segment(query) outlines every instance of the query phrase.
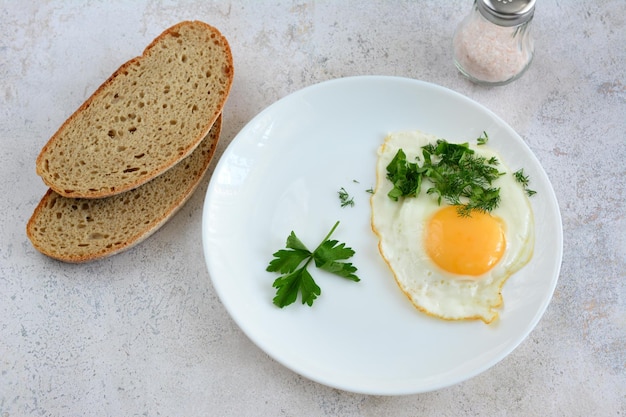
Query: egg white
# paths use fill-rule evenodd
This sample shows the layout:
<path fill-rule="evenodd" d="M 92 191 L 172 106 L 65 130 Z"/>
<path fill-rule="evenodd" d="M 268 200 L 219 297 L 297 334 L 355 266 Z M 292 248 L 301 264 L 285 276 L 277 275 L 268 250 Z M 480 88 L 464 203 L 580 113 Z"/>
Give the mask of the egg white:
<path fill-rule="evenodd" d="M 371 200 L 371 227 L 379 239 L 379 250 L 384 260 L 389 266 L 398 285 L 418 309 L 430 315 L 449 320 L 480 319 L 489 324 L 499 316 L 498 309 L 502 303 L 501 288 L 507 279 L 526 264 L 532 256 L 534 245 L 534 222 L 532 210 L 527 194 L 498 154 L 486 146 L 469 145 L 478 154 L 488 159 L 495 155 L 500 163 L 497 168 L 504 173 L 493 185 L 500 188 L 501 203 L 491 214 L 502 219 L 505 225 L 506 249 L 500 261 L 488 272 L 478 277 L 452 274 L 438 267 L 427 255 L 424 246 L 424 231 L 430 217 L 445 205 L 444 200 L 439 206 L 435 194 L 427 195 L 426 191 L 431 185 L 428 180 L 424 180 L 421 192 L 417 198 L 407 197 L 394 201 L 386 195 L 394 187 L 387 178 L 386 168 L 401 147 L 410 161 L 422 156 L 421 146 L 436 141 L 437 137 L 418 131 L 391 133 L 379 148 L 376 170 L 377 181 Z"/>

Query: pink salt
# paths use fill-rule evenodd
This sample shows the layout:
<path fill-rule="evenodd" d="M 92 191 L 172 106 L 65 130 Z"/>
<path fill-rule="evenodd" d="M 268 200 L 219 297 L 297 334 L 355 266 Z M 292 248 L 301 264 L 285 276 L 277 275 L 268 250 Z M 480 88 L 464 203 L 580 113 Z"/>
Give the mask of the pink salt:
<path fill-rule="evenodd" d="M 454 39 L 454 52 L 457 61 L 467 73 L 478 80 L 491 83 L 504 82 L 514 77 L 526 67 L 531 58 L 532 48 L 522 48 L 522 34 L 515 34 L 516 27 L 503 27 L 490 23 L 478 15 L 476 18 L 469 18 L 468 22 L 460 27 Z"/>

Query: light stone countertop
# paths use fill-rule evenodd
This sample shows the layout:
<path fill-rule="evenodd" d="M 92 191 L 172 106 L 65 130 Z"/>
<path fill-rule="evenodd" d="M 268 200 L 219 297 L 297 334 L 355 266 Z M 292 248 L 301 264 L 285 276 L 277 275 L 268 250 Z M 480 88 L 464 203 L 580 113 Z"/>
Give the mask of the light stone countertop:
<path fill-rule="evenodd" d="M 623 0 L 538 1 L 534 24 L 536 55 L 530 70 L 513 84 L 496 88 L 477 87 L 461 77 L 452 64 L 451 38 L 456 25 L 470 10 L 471 0 L 432 1 L 339 0 L 265 1 L 0 1 L 0 199 L 0 416 L 174 415 L 301 416 L 626 416 L 626 8 Z M 34 249 L 25 235 L 25 225 L 46 188 L 35 172 L 35 158 L 52 133 L 121 63 L 136 55 L 165 28 L 185 19 L 200 19 L 219 28 L 232 45 L 236 77 L 224 113 L 224 129 L 214 164 L 238 131 L 261 110 L 286 95 L 311 84 L 339 77 L 367 74 L 403 76 L 428 81 L 454 90 L 486 106 L 512 126 L 533 150 L 549 176 L 560 204 L 564 233 L 564 252 L 560 277 L 552 301 L 538 326 L 516 350 L 489 370 L 463 383 L 433 392 L 396 397 L 359 395 L 330 388 L 300 377 L 266 355 L 243 334 L 224 309 L 211 284 L 202 253 L 201 217 L 208 176 L 186 206 L 158 232 L 134 249 L 105 260 L 81 265 L 68 265 L 46 258 Z"/>

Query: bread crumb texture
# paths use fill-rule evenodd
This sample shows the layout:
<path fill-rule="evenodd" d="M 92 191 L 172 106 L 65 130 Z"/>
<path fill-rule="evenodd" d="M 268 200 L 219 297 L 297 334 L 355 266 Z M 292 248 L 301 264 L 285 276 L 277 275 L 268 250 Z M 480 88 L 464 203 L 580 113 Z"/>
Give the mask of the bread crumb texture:
<path fill-rule="evenodd" d="M 159 175 L 191 153 L 207 133 L 222 110 L 232 85 L 233 75 L 232 55 L 227 41 L 215 27 L 196 21 L 186 21 L 167 29 L 148 46 L 142 55 L 125 63 L 63 124 L 42 150 L 37 160 L 37 172 L 48 186 L 61 195 L 68 197 L 103 198 L 132 189 Z"/>
<path fill-rule="evenodd" d="M 207 170 L 219 139 L 222 120 L 219 116 L 206 138 L 200 144 L 193 153 L 169 170 L 147 183 L 132 190 L 106 198 L 96 199 L 74 198 L 64 197 L 50 189 L 41 200 L 27 225 L 27 235 L 36 249 L 53 258 L 67 262 L 85 262 L 113 255 L 138 244 L 164 224 L 190 197 Z"/>

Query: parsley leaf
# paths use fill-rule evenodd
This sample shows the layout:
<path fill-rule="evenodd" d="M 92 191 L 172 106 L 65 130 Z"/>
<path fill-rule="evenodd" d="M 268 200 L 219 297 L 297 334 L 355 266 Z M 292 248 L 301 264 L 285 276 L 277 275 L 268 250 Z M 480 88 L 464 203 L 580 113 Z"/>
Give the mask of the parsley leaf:
<path fill-rule="evenodd" d="M 281 308 L 296 301 L 297 296 L 300 291 L 302 298 L 302 303 L 311 306 L 316 298 L 321 294 L 321 290 L 305 267 L 303 267 L 289 274 L 280 277 L 273 282 L 273 287 L 277 288 L 277 293 L 272 302 Z"/>
<path fill-rule="evenodd" d="M 339 224 L 338 220 L 320 245 L 311 253 L 299 239 L 292 230 L 286 241 L 286 249 L 279 250 L 273 254 L 273 258 L 266 269 L 269 272 L 277 272 L 284 274 L 274 281 L 273 287 L 277 289 L 273 303 L 279 307 L 284 307 L 295 302 L 299 294 L 301 294 L 302 303 L 311 306 L 317 297 L 321 294 L 321 290 L 306 268 L 313 259 L 316 267 L 339 276 L 357 282 L 361 280 L 354 273 L 358 270 L 350 263 L 341 261 L 348 259 L 354 255 L 354 250 L 335 240 L 330 240 L 330 237 Z"/>
<path fill-rule="evenodd" d="M 406 154 L 400 148 L 394 157 L 387 167 L 387 178 L 393 183 L 394 187 L 389 191 L 388 196 L 395 201 L 404 196 L 417 196 L 420 191 L 422 175 L 425 170 L 420 168 L 417 163 L 406 162 Z"/>
<path fill-rule="evenodd" d="M 344 243 L 338 244 L 338 240 L 325 240 L 318 248 L 313 255 L 316 267 L 348 279 L 359 282 L 359 278 L 353 273 L 358 270 L 352 264 L 338 261 L 348 259 L 353 256 L 355 252 L 351 248 L 346 247 Z"/>

